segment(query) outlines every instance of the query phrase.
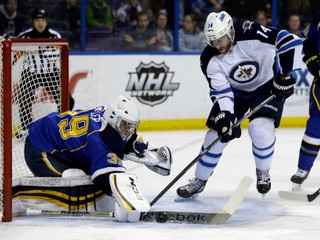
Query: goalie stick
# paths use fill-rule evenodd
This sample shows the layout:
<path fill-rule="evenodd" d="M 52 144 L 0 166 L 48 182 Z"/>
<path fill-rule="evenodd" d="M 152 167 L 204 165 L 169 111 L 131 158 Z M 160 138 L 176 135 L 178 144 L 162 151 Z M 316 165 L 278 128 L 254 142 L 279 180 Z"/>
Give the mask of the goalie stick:
<path fill-rule="evenodd" d="M 305 202 L 311 202 L 317 198 L 320 194 L 320 187 L 318 190 L 313 193 L 309 194 L 305 194 L 296 192 L 286 191 L 279 191 L 278 194 L 280 197 L 285 199 L 298 201 Z"/>
<path fill-rule="evenodd" d="M 244 197 L 251 185 L 253 180 L 249 177 L 244 177 L 228 201 L 219 211 L 210 213 L 199 212 L 167 211 L 151 211 L 141 214 L 140 221 L 144 222 L 175 223 L 209 224 L 222 224 L 228 221 L 230 218 L 238 208 Z M 75 212 L 71 211 L 44 210 L 33 209 L 27 209 L 27 215 L 38 215 L 61 216 L 86 216 L 103 217 L 107 219 L 114 220 L 114 213 L 110 212 L 93 212 L 79 211 Z"/>
<path fill-rule="evenodd" d="M 206 148 L 193 160 L 169 183 L 150 203 L 151 207 L 152 206 L 170 189 L 186 172 L 214 146 L 221 140 L 222 136 L 220 136 L 214 141 Z M 245 113 L 243 117 L 238 120 L 232 127 L 232 128 L 240 126 L 244 121 L 250 117 L 268 103 L 272 101 L 276 97 L 275 95 L 271 95 L 266 99 L 251 110 L 250 109 Z"/>

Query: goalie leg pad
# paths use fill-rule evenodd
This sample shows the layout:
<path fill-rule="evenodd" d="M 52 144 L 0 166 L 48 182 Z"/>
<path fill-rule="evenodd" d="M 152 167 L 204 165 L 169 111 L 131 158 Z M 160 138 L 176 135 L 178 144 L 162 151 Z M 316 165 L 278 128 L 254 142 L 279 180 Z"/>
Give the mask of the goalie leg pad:
<path fill-rule="evenodd" d="M 121 208 L 118 202 L 115 202 L 115 206 L 114 215 L 115 219 L 120 222 L 127 222 L 134 223 L 139 221 L 140 220 L 141 212 L 139 211 L 134 210 L 132 211 L 127 211 L 127 209 L 123 209 L 122 206 Z"/>
<path fill-rule="evenodd" d="M 116 201 L 115 206 L 115 216 L 118 221 L 122 221 L 134 222 L 139 221 L 140 216 L 141 212 L 145 212 L 150 210 L 151 206 L 150 205 L 143 196 L 137 185 L 136 176 L 131 174 L 117 173 L 112 173 L 109 178 L 111 189 L 114 197 Z"/>

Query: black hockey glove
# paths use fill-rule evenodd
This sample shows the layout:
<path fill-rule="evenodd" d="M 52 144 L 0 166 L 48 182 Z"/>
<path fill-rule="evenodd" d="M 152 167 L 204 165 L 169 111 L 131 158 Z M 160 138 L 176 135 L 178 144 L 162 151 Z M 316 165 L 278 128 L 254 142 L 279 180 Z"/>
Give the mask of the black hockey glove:
<path fill-rule="evenodd" d="M 318 55 L 316 55 L 311 57 L 307 59 L 304 56 L 303 60 L 305 63 L 309 71 L 314 77 L 319 78 L 320 74 L 320 60 Z"/>
<path fill-rule="evenodd" d="M 240 126 L 234 127 L 232 127 L 235 121 L 235 115 L 230 113 L 229 111 L 223 111 L 219 113 L 215 119 L 216 129 L 218 133 L 219 137 L 221 137 L 221 141 L 222 143 L 226 143 L 235 138 L 239 138 L 241 135 L 241 130 Z"/>
<path fill-rule="evenodd" d="M 284 79 L 283 80 L 279 73 L 274 80 L 273 82 L 272 89 L 272 94 L 276 95 L 276 99 L 279 100 L 284 100 L 291 96 L 292 95 L 294 91 L 294 87 L 296 82 L 296 79 L 291 76 L 287 77 Z"/>

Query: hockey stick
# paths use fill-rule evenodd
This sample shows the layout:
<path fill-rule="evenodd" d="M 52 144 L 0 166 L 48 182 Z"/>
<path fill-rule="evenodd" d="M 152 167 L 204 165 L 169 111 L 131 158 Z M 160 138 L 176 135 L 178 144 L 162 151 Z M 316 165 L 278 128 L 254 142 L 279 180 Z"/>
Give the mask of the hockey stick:
<path fill-rule="evenodd" d="M 300 201 L 305 202 L 311 202 L 317 198 L 320 194 L 320 187 L 318 190 L 313 193 L 309 194 L 305 194 L 296 192 L 286 191 L 279 191 L 278 194 L 280 197 L 285 199 L 292 200 Z"/>
<path fill-rule="evenodd" d="M 144 222 L 173 223 L 202 224 L 222 224 L 226 222 L 234 213 L 238 208 L 244 197 L 251 185 L 253 180 L 249 177 L 244 177 L 228 201 L 219 211 L 215 212 L 200 212 L 168 211 L 151 211 L 141 214 L 140 221 Z M 115 220 L 113 212 L 98 212 L 76 211 L 77 212 L 69 211 L 50 210 L 46 210 L 32 209 L 30 208 L 26 210 L 26 215 L 33 215 L 40 216 L 38 215 L 55 216 L 71 216 L 80 217 L 84 216 L 95 217 L 102 217 L 109 220 Z"/>
<path fill-rule="evenodd" d="M 58 216 L 86 216 L 105 217 L 113 217 L 114 212 L 102 212 L 90 211 L 92 212 L 84 211 L 73 211 L 61 210 L 63 211 L 57 210 L 44 210 L 28 208 L 26 210 L 26 215 L 39 215 Z"/>
<path fill-rule="evenodd" d="M 214 141 L 206 148 L 193 160 L 169 183 L 150 203 L 151 207 L 152 206 L 170 189 L 187 171 L 202 157 L 214 146 L 221 140 L 222 136 L 220 136 Z M 247 113 L 234 124 L 232 128 L 237 127 L 243 122 L 250 117 L 259 110 L 265 105 L 277 97 L 274 95 L 272 95 L 266 99 L 251 110 L 249 109 Z"/>

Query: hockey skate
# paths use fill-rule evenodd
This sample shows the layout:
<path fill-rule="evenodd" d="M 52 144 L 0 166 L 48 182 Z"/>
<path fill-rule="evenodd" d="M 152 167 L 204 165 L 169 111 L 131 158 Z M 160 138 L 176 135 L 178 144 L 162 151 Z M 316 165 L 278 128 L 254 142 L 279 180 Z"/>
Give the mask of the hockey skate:
<path fill-rule="evenodd" d="M 271 188 L 271 183 L 270 179 L 269 170 L 264 170 L 256 169 L 257 183 L 256 187 L 258 192 L 262 194 L 263 198 L 265 194 L 268 193 Z"/>
<path fill-rule="evenodd" d="M 203 191 L 207 182 L 208 181 L 204 181 L 197 178 L 193 178 L 195 179 L 191 179 L 189 184 L 182 186 L 177 189 L 177 195 L 183 199 L 187 199 L 196 198 L 200 192 L 201 193 Z M 179 201 L 179 199 L 176 200 Z"/>
<path fill-rule="evenodd" d="M 292 190 L 295 191 L 300 190 L 301 188 L 302 183 L 306 180 L 309 174 L 309 171 L 300 169 L 298 169 L 298 171 L 290 178 L 292 179 L 290 179 L 293 184 L 292 186 Z"/>

